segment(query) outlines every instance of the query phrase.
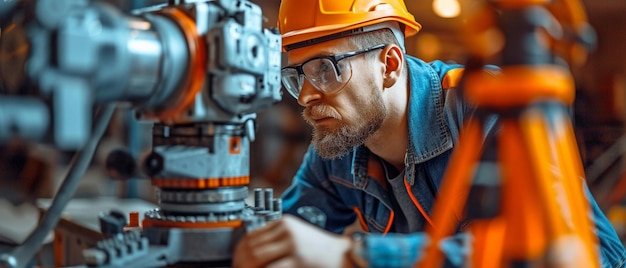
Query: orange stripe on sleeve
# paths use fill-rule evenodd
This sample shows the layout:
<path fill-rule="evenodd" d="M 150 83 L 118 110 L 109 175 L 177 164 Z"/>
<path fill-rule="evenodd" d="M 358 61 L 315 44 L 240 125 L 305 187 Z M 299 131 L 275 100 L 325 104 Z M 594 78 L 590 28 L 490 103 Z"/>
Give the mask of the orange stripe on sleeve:
<path fill-rule="evenodd" d="M 389 231 L 392 225 L 394 217 L 394 212 L 393 209 L 390 213 L 390 216 L 386 227 L 383 233 L 383 235 L 386 235 Z"/>
<path fill-rule="evenodd" d="M 464 70 L 464 68 L 455 68 L 457 69 L 452 69 L 447 72 L 444 76 L 442 80 L 442 87 L 444 90 L 447 89 L 455 88 L 459 86 Z"/>
<path fill-rule="evenodd" d="M 368 226 L 367 225 L 362 215 L 362 213 L 358 207 L 354 206 L 353 209 L 357 215 L 359 222 L 364 231 L 369 232 Z"/>

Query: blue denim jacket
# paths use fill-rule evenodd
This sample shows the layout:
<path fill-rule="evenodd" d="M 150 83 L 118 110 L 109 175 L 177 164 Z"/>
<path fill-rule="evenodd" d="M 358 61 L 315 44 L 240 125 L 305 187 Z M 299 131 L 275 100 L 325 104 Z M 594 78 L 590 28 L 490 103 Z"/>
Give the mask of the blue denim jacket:
<path fill-rule="evenodd" d="M 416 261 L 420 249 L 427 239 L 424 233 L 404 234 L 385 234 L 394 232 L 392 205 L 389 192 L 386 188 L 373 154 L 364 146 L 357 147 L 350 153 L 339 159 L 329 161 L 318 157 L 312 145 L 305 155 L 304 160 L 293 180 L 292 184 L 283 195 L 283 212 L 303 217 L 302 208 L 314 208 L 322 212 L 326 219 L 320 225 L 331 232 L 340 233 L 349 225 L 358 219 L 365 230 L 371 234 L 368 238 L 366 257 L 370 260 L 370 267 L 407 267 Z M 453 89 L 458 81 L 448 74 L 458 73 L 462 66 L 438 61 L 427 63 L 407 55 L 408 67 L 410 71 L 409 134 L 409 145 L 405 157 L 405 184 L 412 194 L 414 203 L 422 214 L 424 223 L 428 224 L 436 194 L 438 190 L 451 153 L 459 137 L 459 132 L 466 114 L 472 111 L 462 101 L 457 91 Z M 622 267 L 626 254 L 622 245 L 609 222 L 591 197 L 596 228 L 601 242 L 602 261 L 604 267 Z M 451 244 L 445 249 L 449 261 L 459 259 L 457 255 L 464 255 L 463 248 Z"/>

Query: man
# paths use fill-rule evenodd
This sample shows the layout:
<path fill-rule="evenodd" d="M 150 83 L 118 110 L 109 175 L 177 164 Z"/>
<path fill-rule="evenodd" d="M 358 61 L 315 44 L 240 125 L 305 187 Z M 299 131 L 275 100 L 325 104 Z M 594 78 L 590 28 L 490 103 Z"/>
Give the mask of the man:
<path fill-rule="evenodd" d="M 400 0 L 282 0 L 278 21 L 289 63 L 282 71 L 284 88 L 304 107 L 303 118 L 314 127 L 312 144 L 291 186 L 283 195 L 284 210 L 287 215 L 281 220 L 270 224 L 246 235 L 235 248 L 233 267 L 346 267 L 355 266 L 390 267 L 410 267 L 417 261 L 419 249 L 428 241 L 423 232 L 427 225 L 437 225 L 430 218 L 434 200 L 465 115 L 472 111 L 462 101 L 454 87 L 458 84 L 461 66 L 438 62 L 428 63 L 404 54 L 404 38 L 416 34 L 421 28 Z M 603 264 L 609 268 L 623 265 L 626 254 L 609 223 L 595 205 L 594 218 L 601 243 Z M 448 264 L 458 264 L 464 251 L 453 244 L 441 248 L 448 254 Z M 340 235 L 355 221 L 360 222 L 362 229 L 370 234 L 350 237 Z M 459 230 L 465 226 L 459 221 Z"/>

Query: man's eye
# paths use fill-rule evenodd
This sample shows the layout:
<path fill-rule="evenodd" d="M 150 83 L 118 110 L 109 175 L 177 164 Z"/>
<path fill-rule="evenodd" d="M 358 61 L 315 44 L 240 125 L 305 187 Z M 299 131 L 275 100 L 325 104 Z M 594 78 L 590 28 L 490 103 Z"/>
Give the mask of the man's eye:
<path fill-rule="evenodd" d="M 331 63 L 327 61 L 323 61 L 320 65 L 319 67 L 319 71 L 322 72 L 329 72 L 333 70 L 332 63 Z"/>
<path fill-rule="evenodd" d="M 330 75 L 334 75 L 334 67 L 332 61 L 324 58 L 323 59 L 319 59 L 311 61 L 304 65 L 303 68 L 304 73 L 311 79 L 319 81 L 325 79 Z"/>

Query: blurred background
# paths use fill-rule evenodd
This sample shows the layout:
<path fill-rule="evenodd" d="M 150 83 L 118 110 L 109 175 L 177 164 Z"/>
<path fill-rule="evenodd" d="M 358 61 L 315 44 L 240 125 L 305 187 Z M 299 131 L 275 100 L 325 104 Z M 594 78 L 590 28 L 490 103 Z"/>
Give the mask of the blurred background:
<path fill-rule="evenodd" d="M 590 53 L 586 63 L 573 71 L 577 86 L 577 99 L 573 111 L 576 132 L 589 186 L 601 207 L 610 216 L 622 238 L 625 234 L 626 214 L 622 208 L 626 191 L 626 157 L 626 142 L 624 122 L 626 118 L 626 18 L 626 0 L 583 0 L 589 21 L 597 33 L 597 49 Z M 252 143 L 251 170 L 251 187 L 273 187 L 277 195 L 287 187 L 301 160 L 309 141 L 310 129 L 301 119 L 301 108 L 287 93 L 280 103 L 258 114 L 257 140 Z M 149 180 L 133 179 L 125 181 L 113 180 L 105 170 L 106 157 L 115 149 L 126 149 L 138 158 L 147 153 L 150 145 L 151 124 L 134 121 L 132 112 L 119 110 L 103 139 L 91 167 L 82 181 L 76 194 L 77 198 L 111 197 L 120 198 L 136 198 L 156 203 L 154 191 Z M 455 0 L 407 0 L 405 4 L 424 28 L 418 35 L 407 40 L 407 52 L 426 61 L 439 60 L 464 63 L 466 53 L 460 31 L 463 20 L 463 4 Z M 37 198 L 48 198 L 52 197 L 65 173 L 65 169 L 73 152 L 60 152 L 44 145 L 22 144 L 16 143 L 1 148 L 5 154 L 0 154 L 0 176 L 24 178 L 19 182 L 21 192 L 13 191 L 11 186 L 0 185 L 0 196 L 26 195 Z M 263 9 L 265 27 L 275 27 L 280 0 L 255 0 Z M 163 3 L 168 1 L 108 0 L 125 11 Z M 18 175 L 9 172 L 23 172 Z"/>

